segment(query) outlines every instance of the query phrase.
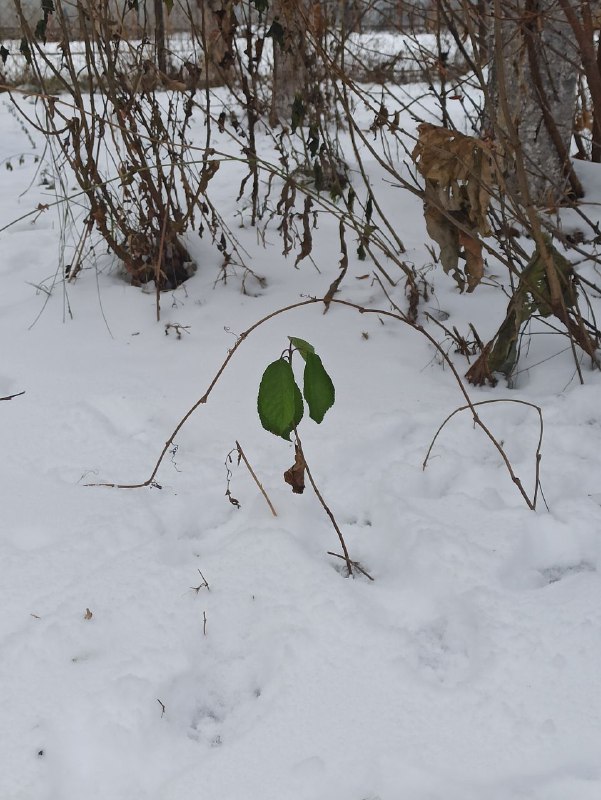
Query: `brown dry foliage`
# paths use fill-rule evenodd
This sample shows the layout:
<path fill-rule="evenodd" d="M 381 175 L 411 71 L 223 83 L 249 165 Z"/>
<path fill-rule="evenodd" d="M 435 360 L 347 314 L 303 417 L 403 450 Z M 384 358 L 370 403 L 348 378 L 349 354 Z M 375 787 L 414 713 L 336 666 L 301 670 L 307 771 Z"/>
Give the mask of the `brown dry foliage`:
<path fill-rule="evenodd" d="M 292 487 L 292 492 L 298 494 L 303 494 L 305 487 L 305 475 L 306 463 L 302 451 L 297 444 L 295 446 L 295 462 L 284 474 L 284 479 L 286 483 Z"/>
<path fill-rule="evenodd" d="M 419 136 L 411 157 L 426 182 L 424 194 L 424 212 L 428 233 L 441 249 L 440 257 L 444 270 L 452 273 L 461 290 L 473 291 L 483 278 L 482 246 L 479 236 L 486 236 L 490 234 L 487 216 L 495 174 L 494 164 L 488 143 L 452 130 L 423 122 L 418 128 Z M 466 261 L 465 274 L 460 271 L 458 265 L 460 256 Z"/>

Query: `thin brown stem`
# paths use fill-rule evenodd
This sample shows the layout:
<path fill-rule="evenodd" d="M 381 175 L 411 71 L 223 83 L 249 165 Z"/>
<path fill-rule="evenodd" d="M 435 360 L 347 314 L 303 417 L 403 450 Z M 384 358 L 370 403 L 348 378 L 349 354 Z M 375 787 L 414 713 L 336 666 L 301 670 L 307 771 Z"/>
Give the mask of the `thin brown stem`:
<path fill-rule="evenodd" d="M 411 320 L 401 312 L 394 312 L 377 308 L 371 309 L 349 301 L 332 298 L 330 304 L 353 309 L 362 314 L 371 314 L 380 317 L 388 317 L 406 324 L 424 336 L 437 351 L 449 368 L 466 402 L 466 408 L 470 409 L 474 423 L 478 426 L 501 454 L 505 465 L 512 481 L 515 485 L 529 508 L 534 511 L 534 505 L 514 471 L 510 462 L 496 438 L 480 418 L 476 410 L 476 404 L 471 399 L 452 360 L 433 336 L 420 324 Z M 210 394 L 241 344 L 255 330 L 269 320 L 295 309 L 317 304 L 324 304 L 324 298 L 310 298 L 279 309 L 264 317 L 242 333 L 218 370 L 204 394 L 186 413 L 180 420 L 165 444 L 150 475 L 145 481 L 134 484 L 102 483 L 86 484 L 90 486 L 102 486 L 112 488 L 130 489 L 147 487 L 153 484 L 161 464 L 165 456 L 179 432 L 198 407 L 206 403 Z"/>
<path fill-rule="evenodd" d="M 144 482 L 133 484 L 101 483 L 86 484 L 90 486 L 102 486 L 112 488 L 131 489 L 147 487 L 153 483 L 164 458 L 180 430 L 198 408 L 206 403 L 209 396 L 237 350 L 242 343 L 256 328 L 274 317 L 293 309 L 312 304 L 324 302 L 320 299 L 309 299 L 288 306 L 271 313 L 257 322 L 239 336 L 235 344 L 228 352 L 227 356 L 215 375 L 206 391 L 182 417 L 165 444 L 149 477 Z"/>
<path fill-rule="evenodd" d="M 494 399 L 474 402 L 472 406 L 466 405 L 460 407 L 451 412 L 441 424 L 435 434 L 431 442 L 422 465 L 422 470 L 426 469 L 432 450 L 439 435 L 450 420 L 457 414 L 463 411 L 474 407 L 491 404 L 506 403 L 514 403 L 527 406 L 536 410 L 539 417 L 539 437 L 535 454 L 535 487 L 531 505 L 532 510 L 536 510 L 537 496 L 540 484 L 540 471 L 541 451 L 544 428 L 543 423 L 542 411 L 540 407 L 532 403 L 517 399 L 507 398 Z M 494 443 L 515 483 L 517 480 L 513 475 L 510 463 L 504 450 L 500 444 L 495 439 Z"/>
<path fill-rule="evenodd" d="M 263 496 L 273 516 L 278 517 L 277 513 L 264 488 L 250 464 L 238 440 L 235 441 L 236 448 L 241 459 L 244 463 L 253 479 Z"/>
<path fill-rule="evenodd" d="M 305 466 L 305 470 L 315 494 L 319 502 L 329 518 L 338 536 L 343 552 L 348 572 L 348 576 L 353 576 L 353 563 L 351 559 L 341 530 L 337 522 L 333 513 L 325 501 L 314 479 L 306 459 L 301 440 L 295 427 L 295 437 L 297 446 Z"/>
<path fill-rule="evenodd" d="M 165 238 L 167 223 L 167 212 L 165 212 L 162 222 L 161 235 L 160 239 L 159 250 L 155 267 L 155 291 L 156 313 L 156 319 L 158 323 L 160 320 L 160 291 L 162 282 L 161 277 L 162 268 L 161 268 L 164 250 Z"/>
<path fill-rule="evenodd" d="M 355 561 L 351 561 L 352 565 L 355 569 L 366 577 L 371 581 L 375 580 L 360 564 L 359 562 Z M 327 551 L 327 554 L 332 556 L 346 561 L 345 557 L 339 554 L 332 551 Z"/>

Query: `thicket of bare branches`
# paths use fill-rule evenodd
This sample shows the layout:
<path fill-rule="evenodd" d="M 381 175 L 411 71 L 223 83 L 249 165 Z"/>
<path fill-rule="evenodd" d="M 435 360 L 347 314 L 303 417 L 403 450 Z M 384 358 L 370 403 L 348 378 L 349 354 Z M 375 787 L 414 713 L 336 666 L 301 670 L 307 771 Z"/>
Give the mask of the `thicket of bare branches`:
<path fill-rule="evenodd" d="M 371 264 L 385 292 L 403 284 L 406 294 L 404 314 L 415 322 L 425 284 L 419 265 L 406 263 L 399 221 L 383 201 L 379 189 L 385 179 L 422 202 L 434 258 L 463 291 L 477 294 L 490 262 L 505 267 L 511 292 L 505 316 L 491 341 L 481 341 L 476 332 L 470 345 L 448 330 L 458 347 L 477 355 L 466 375 L 473 384 L 494 383 L 500 373 L 510 379 L 515 370 L 525 327 L 536 318 L 567 336 L 582 378 L 582 354 L 595 366 L 600 335 L 586 292 L 598 290 L 572 267 L 576 259 L 595 260 L 599 232 L 577 203 L 584 193 L 571 157 L 601 161 L 601 81 L 597 5 L 583 0 L 453 0 L 320 3 L 309 0 L 203 0 L 200 4 L 128 1 L 45 0 L 34 18 L 19 0 L 14 0 L 27 79 L 38 91 L 34 116 L 13 91 L 15 105 L 54 142 L 54 151 L 73 172 L 89 204 L 83 236 L 100 235 L 135 283 L 154 281 L 158 291 L 183 282 L 194 269 L 185 244 L 189 230 L 208 230 L 226 263 L 243 261 L 233 236 L 210 198 L 210 183 L 225 156 L 216 148 L 213 133 L 228 134 L 248 172 L 236 194 L 250 225 L 279 232 L 285 253 L 299 261 L 311 255 L 314 213 L 333 214 L 340 227 L 340 262 L 330 287 L 329 299 L 342 290 L 352 247 Z M 571 204 L 583 223 L 578 237 L 566 237 L 558 223 L 557 209 Z M 193 141 L 188 121 L 199 107 L 207 120 L 205 141 Z M 381 36 L 370 44 L 365 31 L 386 31 L 391 48 L 383 53 Z M 373 119 L 368 131 L 357 122 L 356 108 L 368 109 Z M 435 100 L 436 118 L 421 110 L 420 96 Z M 0 51 L 7 71 L 15 45 Z"/>

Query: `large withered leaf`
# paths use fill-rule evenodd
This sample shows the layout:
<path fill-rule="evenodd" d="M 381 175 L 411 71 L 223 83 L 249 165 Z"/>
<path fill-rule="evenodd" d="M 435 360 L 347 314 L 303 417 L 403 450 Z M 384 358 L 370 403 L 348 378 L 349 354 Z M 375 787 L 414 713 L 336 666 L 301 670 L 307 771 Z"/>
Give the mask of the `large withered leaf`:
<path fill-rule="evenodd" d="M 460 229 L 458 236 L 459 241 L 459 245 L 463 247 L 466 261 L 467 292 L 473 292 L 483 278 L 484 268 L 482 254 L 482 243 L 477 237 L 469 235 Z"/>
<path fill-rule="evenodd" d="M 466 284 L 457 266 L 460 246 L 465 249 L 467 289 L 472 292 L 480 282 L 483 272 L 482 247 L 477 234 L 485 236 L 490 234 L 487 214 L 491 196 L 491 188 L 495 181 L 494 163 L 488 143 L 445 128 L 425 123 L 419 126 L 419 138 L 411 156 L 426 182 L 424 211 L 428 233 L 441 247 L 441 262 L 446 272 L 451 272 L 462 290 Z M 453 223 L 453 216 L 465 227 L 469 228 L 472 233 L 462 233 Z"/>
<path fill-rule="evenodd" d="M 427 203 L 424 207 L 424 214 L 428 235 L 440 246 L 440 260 L 445 272 L 453 275 L 459 287 L 463 292 L 464 280 L 458 268 L 459 254 L 460 247 L 457 227 L 443 214 L 435 207 Z"/>

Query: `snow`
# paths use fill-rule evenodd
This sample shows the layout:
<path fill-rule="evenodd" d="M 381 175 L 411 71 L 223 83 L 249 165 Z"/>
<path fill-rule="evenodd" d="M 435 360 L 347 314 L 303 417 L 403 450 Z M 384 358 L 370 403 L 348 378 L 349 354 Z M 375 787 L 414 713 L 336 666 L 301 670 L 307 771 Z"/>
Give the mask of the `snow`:
<path fill-rule="evenodd" d="M 16 800 L 181 800 L 194 797 L 241 800 L 596 800 L 601 796 L 601 464 L 600 377 L 583 363 L 584 385 L 578 383 L 571 354 L 554 335 L 534 336 L 514 388 L 470 389 L 472 400 L 511 398 L 538 404 L 545 418 L 541 479 L 546 502 L 529 512 L 493 447 L 463 411 L 440 434 L 425 472 L 421 462 L 440 423 L 464 400 L 450 372 L 423 336 L 391 319 L 310 305 L 274 318 L 243 341 L 211 395 L 184 427 L 157 475 L 160 488 L 121 490 L 85 486 L 92 481 L 145 481 L 174 425 L 204 392 L 242 330 L 282 306 L 324 293 L 338 272 L 338 222 L 321 215 L 313 257 L 294 269 L 273 229 L 263 249 L 249 226 L 235 230 L 266 286 L 247 280 L 248 295 L 241 292 L 241 273 L 219 282 L 219 253 L 193 234 L 188 243 L 200 269 L 182 288 L 162 296 L 162 321 L 154 320 L 154 293 L 129 286 L 102 253 L 72 284 L 65 284 L 57 271 L 60 227 L 55 207 L 0 231 L 2 288 L 0 395 L 26 393 L 0 405 L 2 488 L 0 658 L 2 696 L 0 797 Z M 261 430 L 255 407 L 261 371 L 286 348 L 288 334 L 312 341 L 336 384 L 337 402 L 320 427 L 304 420 L 300 430 L 309 465 L 345 536 L 351 554 L 375 579 L 342 577 L 335 531 L 311 491 L 295 496 L 281 478 L 294 459 L 292 446 Z M 39 179 L 32 156 L 19 163 L 13 154 L 32 149 L 6 100 L 0 104 L 0 161 L 10 156 L 12 169 L 0 173 L 0 227 L 56 197 Z M 462 333 L 472 321 L 484 340 L 498 328 L 507 300 L 491 281 L 466 297 L 438 267 L 426 273 L 435 293 L 421 307 L 423 324 L 442 342 L 444 335 L 422 312 L 444 311 Z M 503 444 L 529 495 L 533 493 L 538 417 L 531 408 L 511 403 L 481 407 L 482 418 Z M 397 216 L 408 262 L 423 268 L 430 260 L 419 201 L 399 188 L 381 186 L 389 208 Z M 349 246 L 351 263 L 339 297 L 373 308 L 389 309 L 388 301 Z M 279 514 L 274 518 L 243 465 L 232 464 L 231 490 L 242 508 L 227 503 L 225 461 L 238 439 Z M 239 165 L 224 165 L 211 185 L 213 202 L 235 223 L 231 185 L 239 186 Z M 169 322 L 189 326 L 180 339 L 164 330 Z M 588 186 L 600 186 L 598 167 L 587 164 Z M 461 375 L 468 362 L 448 348 Z M 402 281 L 392 293 L 404 305 Z M 44 144 L 32 133 L 40 157 Z"/>

